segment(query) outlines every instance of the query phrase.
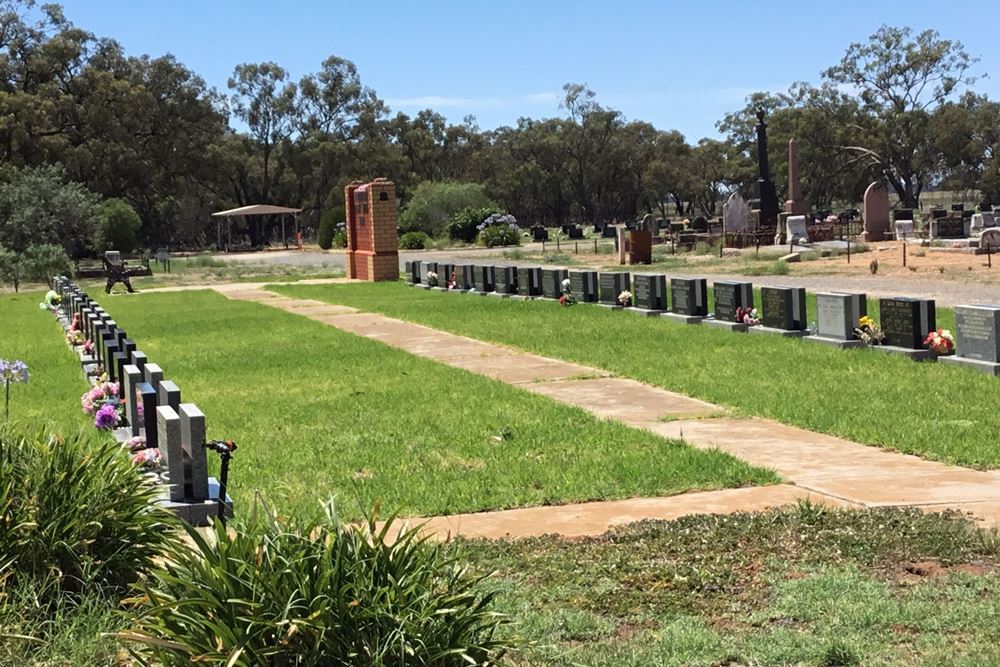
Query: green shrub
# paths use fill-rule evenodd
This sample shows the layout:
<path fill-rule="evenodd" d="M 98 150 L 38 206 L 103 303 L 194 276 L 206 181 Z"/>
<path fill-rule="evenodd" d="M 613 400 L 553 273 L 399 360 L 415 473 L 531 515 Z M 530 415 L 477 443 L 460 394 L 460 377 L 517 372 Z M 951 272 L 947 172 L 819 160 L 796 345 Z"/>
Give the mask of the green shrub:
<path fill-rule="evenodd" d="M 447 181 L 439 182 L 426 181 L 418 185 L 413 192 L 413 196 L 400 215 L 399 224 L 401 232 L 422 231 L 432 237 L 439 237 L 443 235 L 450 219 L 458 212 L 470 207 L 496 206 L 486 194 L 483 186 L 476 183 L 464 183 Z"/>
<path fill-rule="evenodd" d="M 487 206 L 485 207 L 466 207 L 452 216 L 447 227 L 447 232 L 450 239 L 464 241 L 470 243 L 475 242 L 478 232 L 478 228 L 491 214 L 505 214 L 504 210 L 495 206 Z"/>
<path fill-rule="evenodd" d="M 10 283 L 17 293 L 21 284 L 26 281 L 33 281 L 51 284 L 51 276 L 71 273 L 71 264 L 62 246 L 54 244 L 30 245 L 21 255 L 0 246 L 0 281 Z"/>
<path fill-rule="evenodd" d="M 328 250 L 335 245 L 335 239 L 338 232 L 338 224 L 345 222 L 345 213 L 343 207 L 334 207 L 327 210 L 321 218 L 318 231 L 318 244 L 323 250 Z"/>
<path fill-rule="evenodd" d="M 111 590 L 120 591 L 147 570 L 169 540 L 170 517 L 150 502 L 157 490 L 145 482 L 118 445 L 98 440 L 99 436 L 90 433 L 64 438 L 41 433 L 24 436 L 8 426 L 0 428 L 0 598 L 5 585 L 32 585 L 40 603 L 53 600 L 61 594 Z"/>
<path fill-rule="evenodd" d="M 345 229 L 337 229 L 334 235 L 333 240 L 333 246 L 339 248 L 346 248 L 348 243 L 347 233 Z"/>
<path fill-rule="evenodd" d="M 211 539 L 189 529 L 192 545 L 172 547 L 163 570 L 155 570 L 144 586 L 148 600 L 140 609 L 135 629 L 120 636 L 135 643 L 135 655 L 144 664 L 171 666 L 190 665 L 197 656 L 198 663 L 236 665 L 393 665 L 492 665 L 503 656 L 506 647 L 495 634 L 506 619 L 491 610 L 494 594 L 479 592 L 480 579 L 470 576 L 447 555 L 442 544 L 419 537 L 415 529 L 398 531 L 392 519 L 379 529 L 372 518 L 363 527 L 343 525 L 329 506 L 320 518 L 279 520 L 259 506 L 235 534 L 218 525 Z"/>
<path fill-rule="evenodd" d="M 399 248 L 413 250 L 426 248 L 430 242 L 430 237 L 425 233 L 421 231 L 412 231 L 402 234 L 399 240 Z"/>
<path fill-rule="evenodd" d="M 141 225 L 141 220 L 138 215 L 128 203 L 120 199 L 112 198 L 103 202 L 99 209 L 97 221 L 92 240 L 95 252 L 102 253 L 108 250 L 116 250 L 124 254 L 132 253 L 137 247 L 137 233 Z"/>

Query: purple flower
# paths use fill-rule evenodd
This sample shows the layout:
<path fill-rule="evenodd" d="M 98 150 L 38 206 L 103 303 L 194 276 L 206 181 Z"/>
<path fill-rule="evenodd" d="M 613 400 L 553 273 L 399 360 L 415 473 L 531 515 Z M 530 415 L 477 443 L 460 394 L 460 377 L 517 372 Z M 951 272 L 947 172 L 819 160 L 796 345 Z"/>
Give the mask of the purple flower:
<path fill-rule="evenodd" d="M 96 414 L 94 424 L 95 428 L 102 430 L 111 430 L 117 426 L 119 419 L 118 411 L 115 405 L 109 403 L 102 406 Z"/>
<path fill-rule="evenodd" d="M 17 360 L 10 362 L 6 360 L 0 359 L 0 382 L 6 384 L 27 383 L 30 378 L 28 367 L 23 361 Z"/>

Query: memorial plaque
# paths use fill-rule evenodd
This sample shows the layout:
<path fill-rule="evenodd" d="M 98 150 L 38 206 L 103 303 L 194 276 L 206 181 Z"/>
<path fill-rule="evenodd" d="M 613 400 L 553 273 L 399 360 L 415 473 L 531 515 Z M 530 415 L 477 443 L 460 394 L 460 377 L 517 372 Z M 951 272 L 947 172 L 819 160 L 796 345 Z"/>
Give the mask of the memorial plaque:
<path fill-rule="evenodd" d="M 517 267 L 507 266 L 502 267 L 496 267 L 495 280 L 495 292 L 502 294 L 517 294 Z"/>
<path fill-rule="evenodd" d="M 962 218 L 955 216 L 951 216 L 938 219 L 932 221 L 933 232 L 931 237 L 938 238 L 961 238 L 965 237 L 965 224 Z"/>
<path fill-rule="evenodd" d="M 571 292 L 574 298 L 580 302 L 596 302 L 598 299 L 598 273 L 595 271 L 570 271 L 568 272 L 571 283 Z"/>
<path fill-rule="evenodd" d="M 971 305 L 955 307 L 956 329 L 956 355 L 960 357 L 993 363 L 1000 363 L 1000 306 L 980 305 Z"/>
<path fill-rule="evenodd" d="M 706 317 L 708 313 L 707 308 L 707 279 L 696 279 L 671 278 L 671 312 L 687 316 Z"/>
<path fill-rule="evenodd" d="M 541 269 L 542 291 L 542 295 L 547 298 L 553 299 L 557 299 L 563 294 L 562 281 L 568 277 L 568 272 L 564 269 Z M 579 300 L 583 300 L 579 296 L 575 296 Z"/>
<path fill-rule="evenodd" d="M 856 338 L 854 331 L 861 317 L 867 314 L 867 304 L 866 295 L 862 294 L 840 293 L 817 293 L 817 328 L 816 335 L 839 340 L 852 340 Z"/>
<path fill-rule="evenodd" d="M 474 287 L 475 282 L 474 277 L 474 266 L 466 264 L 459 264 L 454 266 L 455 278 L 455 284 L 454 288 L 458 290 L 466 291 Z"/>
<path fill-rule="evenodd" d="M 635 307 L 640 309 L 658 311 L 666 310 L 666 276 L 658 274 L 633 274 L 632 278 L 633 290 L 633 302 Z"/>
<path fill-rule="evenodd" d="M 475 288 L 479 292 L 487 293 L 495 290 L 495 267 L 491 266 L 476 265 L 474 269 Z"/>
<path fill-rule="evenodd" d="M 618 298 L 621 293 L 626 290 L 630 290 L 630 282 L 628 273 L 620 272 L 615 272 L 605 273 L 603 272 L 599 274 L 599 299 L 601 304 L 620 306 Z"/>
<path fill-rule="evenodd" d="M 536 267 L 519 267 L 517 270 L 517 293 L 523 296 L 542 296 L 541 275 L 541 269 Z"/>
<path fill-rule="evenodd" d="M 761 301 L 763 313 L 761 319 L 761 324 L 766 327 L 784 330 L 803 331 L 806 327 L 806 293 L 804 288 L 778 287 L 761 287 Z"/>
<path fill-rule="evenodd" d="M 714 311 L 714 316 L 716 320 L 732 322 L 737 322 L 736 308 L 752 308 L 753 302 L 752 282 L 720 281 L 714 283 L 715 306 Z"/>
<path fill-rule="evenodd" d="M 924 348 L 923 341 L 929 332 L 936 328 L 935 305 L 934 300 L 927 300 L 898 297 L 880 299 L 880 325 L 885 336 L 884 344 L 916 350 Z"/>

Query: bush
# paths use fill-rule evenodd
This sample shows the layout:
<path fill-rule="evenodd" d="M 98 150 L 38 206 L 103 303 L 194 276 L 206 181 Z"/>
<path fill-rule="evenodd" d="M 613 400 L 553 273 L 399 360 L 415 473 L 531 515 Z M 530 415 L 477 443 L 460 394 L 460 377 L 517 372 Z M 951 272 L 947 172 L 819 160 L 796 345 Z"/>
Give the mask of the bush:
<path fill-rule="evenodd" d="M 333 207 L 325 212 L 321 218 L 318 233 L 318 244 L 322 249 L 327 250 L 331 249 L 335 244 L 335 240 L 338 230 L 338 224 L 345 222 L 345 213 L 343 207 Z"/>
<path fill-rule="evenodd" d="M 399 248 L 413 250 L 426 248 L 430 242 L 430 237 L 425 233 L 421 231 L 412 231 L 402 234 L 399 240 Z"/>
<path fill-rule="evenodd" d="M 466 207 L 452 216 L 447 227 L 447 232 L 450 239 L 464 241 L 470 243 L 475 242 L 478 232 L 478 228 L 491 214 L 506 214 L 503 209 L 493 206 L 485 207 Z"/>
<path fill-rule="evenodd" d="M 71 273 L 71 264 L 62 247 L 54 244 L 31 245 L 21 254 L 11 251 L 0 246 L 0 281 L 12 284 L 17 293 L 22 282 L 31 281 L 43 282 L 51 285 L 51 276 Z"/>
<path fill-rule="evenodd" d="M 427 181 L 417 186 L 410 201 L 400 215 L 399 224 L 401 232 L 422 231 L 432 237 L 442 236 L 449 221 L 456 213 L 470 207 L 479 207 L 496 206 L 486 194 L 482 185 L 474 183 L 445 182 L 435 182 Z"/>
<path fill-rule="evenodd" d="M 64 593 L 120 592 L 149 568 L 170 538 L 171 518 L 150 502 L 157 491 L 145 482 L 118 445 L 95 439 L 99 436 L 79 434 L 65 439 L 42 433 L 24 437 L 9 426 L 0 428 L 0 598 L 5 585 L 31 585 L 40 603 L 51 602 Z"/>
<path fill-rule="evenodd" d="M 116 250 L 124 254 L 132 253 L 137 248 L 137 233 L 141 225 L 141 221 L 138 215 L 128 203 L 120 199 L 114 198 L 105 201 L 100 207 L 97 222 L 92 240 L 93 247 L 96 252 L 101 253 L 110 250 Z"/>
<path fill-rule="evenodd" d="M 478 226 L 479 232 L 478 237 L 479 243 L 488 247 L 495 247 L 515 245 L 521 245 L 521 233 L 513 215 L 492 214 Z"/>
<path fill-rule="evenodd" d="M 392 520 L 377 529 L 374 517 L 363 526 L 344 526 L 329 507 L 319 519 L 281 521 L 259 506 L 236 534 L 217 524 L 211 539 L 189 528 L 190 544 L 173 546 L 167 556 L 168 567 L 154 572 L 144 586 L 147 602 L 140 608 L 136 628 L 120 637 L 138 643 L 133 650 L 142 663 L 169 666 L 190 665 L 195 657 L 201 664 L 254 665 L 492 665 L 504 655 L 504 645 L 495 632 L 507 619 L 491 610 L 494 593 L 478 593 L 480 579 L 470 576 L 445 554 L 443 544 L 420 538 L 414 528 L 397 533 Z"/>
<path fill-rule="evenodd" d="M 345 229 L 337 229 L 334 235 L 333 240 L 333 246 L 340 248 L 346 248 L 348 243 L 347 233 Z"/>

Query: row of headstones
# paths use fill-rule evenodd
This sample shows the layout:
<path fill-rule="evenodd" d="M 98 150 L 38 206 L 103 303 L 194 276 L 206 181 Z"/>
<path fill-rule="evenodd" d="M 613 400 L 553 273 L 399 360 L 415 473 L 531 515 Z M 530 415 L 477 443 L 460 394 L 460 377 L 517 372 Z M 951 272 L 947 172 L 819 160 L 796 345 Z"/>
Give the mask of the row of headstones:
<path fill-rule="evenodd" d="M 127 427 L 114 430 L 115 436 L 121 443 L 138 436 L 145 438 L 145 449 L 159 449 L 167 467 L 168 488 L 161 500 L 166 507 L 193 525 L 208 525 L 218 506 L 218 482 L 208 477 L 207 464 L 205 416 L 194 403 L 181 403 L 181 391 L 175 383 L 166 379 L 159 365 L 149 362 L 147 356 L 105 310 L 67 277 L 56 277 L 53 281 L 54 290 L 61 296 L 61 320 L 66 329 L 77 316 L 84 336 L 93 343 L 93 355 L 81 354 L 83 368 L 92 385 L 96 384 L 99 369 L 104 369 L 110 381 L 118 384 L 119 400 L 125 401 Z M 231 499 L 227 498 L 227 513 L 232 511 Z M 138 416 L 140 404 L 143 412 L 142 420 Z"/>
<path fill-rule="evenodd" d="M 813 329 L 807 324 L 806 289 L 797 287 L 765 286 L 760 289 L 762 311 L 759 326 L 748 326 L 738 315 L 755 307 L 752 282 L 714 281 L 714 313 L 708 314 L 708 280 L 701 278 L 669 278 L 665 275 L 550 268 L 407 262 L 405 266 L 406 281 L 413 286 L 503 297 L 558 299 L 563 293 L 563 280 L 570 279 L 570 292 L 576 300 L 692 324 L 702 323 L 745 332 L 803 337 L 808 340 L 844 348 L 864 345 L 855 334 L 860 319 L 868 313 L 866 294 L 832 292 L 816 294 L 817 314 Z M 934 300 L 898 297 L 880 299 L 880 324 L 886 340 L 875 349 L 905 355 L 919 361 L 939 358 L 922 343 L 929 332 L 937 327 Z M 984 372 L 1000 375 L 1000 306 L 956 306 L 957 354 L 940 358 L 948 363 L 966 364 Z M 618 300 L 623 291 L 632 292 L 632 305 L 627 308 Z M 429 280 L 429 274 L 437 274 L 438 281 Z"/>

